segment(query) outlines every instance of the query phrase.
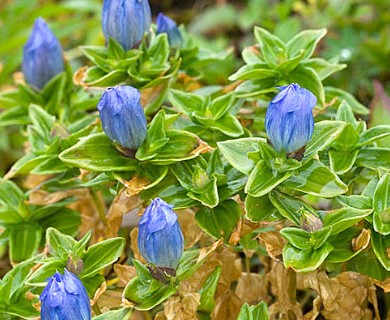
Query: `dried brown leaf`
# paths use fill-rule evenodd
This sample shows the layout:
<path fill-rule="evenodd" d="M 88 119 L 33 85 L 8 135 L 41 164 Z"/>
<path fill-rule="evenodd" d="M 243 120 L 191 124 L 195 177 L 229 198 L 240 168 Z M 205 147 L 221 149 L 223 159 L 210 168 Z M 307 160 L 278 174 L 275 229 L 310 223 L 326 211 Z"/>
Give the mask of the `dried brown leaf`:
<path fill-rule="evenodd" d="M 223 296 L 219 296 L 216 300 L 216 304 L 214 309 L 211 314 L 211 320 L 236 320 L 239 312 L 243 303 L 239 297 L 233 292 L 229 290 L 226 290 Z"/>
<path fill-rule="evenodd" d="M 238 281 L 237 287 L 235 293 L 244 303 L 255 304 L 263 300 L 266 301 L 268 300 L 268 293 L 265 279 L 260 274 L 250 273 L 242 273 Z"/>
<path fill-rule="evenodd" d="M 91 300 L 91 306 L 95 305 L 95 304 L 102 294 L 106 291 L 107 287 L 107 285 L 105 281 L 102 284 L 96 291 L 93 298 Z"/>
<path fill-rule="evenodd" d="M 282 253 L 283 248 L 285 244 L 285 242 L 284 238 L 280 235 L 279 231 L 271 231 L 269 232 L 259 233 L 258 237 L 262 242 L 264 245 L 269 256 L 275 260 L 279 260 L 279 257 Z"/>
<path fill-rule="evenodd" d="M 135 258 L 143 263 L 147 263 L 147 262 L 142 256 L 139 250 L 138 245 L 138 228 L 135 228 L 131 230 L 130 235 L 131 244 L 130 245 L 133 252 Z"/>
<path fill-rule="evenodd" d="M 282 263 L 274 261 L 273 266 L 270 272 L 266 276 L 266 280 L 270 281 L 271 287 L 271 292 L 275 297 L 276 301 L 269 308 L 270 314 L 279 314 L 280 319 L 289 319 L 290 315 L 294 315 L 297 319 L 301 319 L 303 315 L 300 304 L 296 300 L 296 273 L 291 269 L 286 269 Z"/>
<path fill-rule="evenodd" d="M 167 319 L 168 320 L 197 320 L 196 312 L 198 307 L 200 303 L 200 293 L 189 293 L 181 293 L 180 296 L 173 296 L 168 299 L 164 304 L 164 313 Z"/>
<path fill-rule="evenodd" d="M 185 239 L 185 249 L 190 248 L 196 244 L 199 241 L 203 234 L 202 230 L 200 229 L 195 220 L 195 212 L 191 209 L 182 209 L 184 210 L 179 210 L 175 212 L 178 214 L 178 220 Z"/>
<path fill-rule="evenodd" d="M 352 240 L 352 246 L 354 251 L 356 251 L 364 249 L 370 244 L 370 237 L 371 233 L 370 230 L 366 229 L 363 229 L 359 235 L 357 237 Z"/>
<path fill-rule="evenodd" d="M 114 266 L 114 270 L 115 274 L 119 277 L 118 287 L 122 287 L 126 286 L 129 281 L 137 276 L 137 273 L 135 267 L 133 266 L 119 264 L 115 264 Z"/>
<path fill-rule="evenodd" d="M 107 216 L 107 226 L 105 230 L 105 235 L 109 238 L 117 236 L 118 231 L 122 223 L 123 214 L 124 214 L 140 206 L 142 202 L 139 197 L 140 196 L 135 195 L 129 197 L 126 193 L 124 187 L 118 194 L 113 201 L 109 209 Z"/>

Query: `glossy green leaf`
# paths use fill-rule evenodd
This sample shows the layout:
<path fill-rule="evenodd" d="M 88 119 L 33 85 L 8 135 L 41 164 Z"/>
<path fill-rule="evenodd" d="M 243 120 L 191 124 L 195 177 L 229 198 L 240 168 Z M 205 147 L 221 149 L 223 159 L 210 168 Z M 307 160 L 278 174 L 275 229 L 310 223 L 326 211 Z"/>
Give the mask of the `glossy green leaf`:
<path fill-rule="evenodd" d="M 105 171 L 134 171 L 137 167 L 137 161 L 134 159 L 128 158 L 121 154 L 107 137 L 104 133 L 96 133 L 98 134 L 93 134 L 81 139 L 78 143 L 62 152 L 59 156 L 60 160 L 70 165 L 86 169 L 100 172 Z"/>
<path fill-rule="evenodd" d="M 337 234 L 347 229 L 362 220 L 369 215 L 372 211 L 371 209 L 363 210 L 356 209 L 351 207 L 346 207 L 339 209 L 328 212 L 324 215 L 323 220 L 324 226 L 332 226 L 332 235 Z"/>
<path fill-rule="evenodd" d="M 313 244 L 311 241 L 310 233 L 306 231 L 299 228 L 296 228 L 288 227 L 281 230 L 280 229 L 280 234 L 292 245 L 297 248 L 303 250 L 305 250 L 313 248 Z"/>
<path fill-rule="evenodd" d="M 379 168 L 390 169 L 390 149 L 384 148 L 364 148 L 366 149 L 361 149 L 356 160 L 356 163 L 358 166 L 365 167 L 375 170 Z"/>
<path fill-rule="evenodd" d="M 236 201 L 230 199 L 221 203 L 216 207 L 213 208 L 203 207 L 196 213 L 195 218 L 200 227 L 208 234 L 213 237 L 217 239 L 223 238 L 227 242 L 232 232 L 237 225 L 240 218 L 242 214 L 241 209 L 239 205 Z"/>
<path fill-rule="evenodd" d="M 376 232 L 372 232 L 371 237 L 371 242 L 373 250 L 374 251 L 376 256 L 384 268 L 388 271 L 390 271 L 390 259 L 388 253 L 388 249 L 390 246 L 390 237 L 385 235 L 382 235 Z"/>
<path fill-rule="evenodd" d="M 201 296 L 200 297 L 200 304 L 198 308 L 199 311 L 211 312 L 214 308 L 215 303 L 214 298 L 218 283 L 218 281 L 222 271 L 222 267 L 218 267 L 214 270 L 213 270 L 206 280 L 199 292 Z"/>
<path fill-rule="evenodd" d="M 271 221 L 280 219 L 281 217 L 276 209 L 273 205 L 269 198 L 269 195 L 265 195 L 260 197 L 254 197 L 250 195 L 247 195 L 245 202 L 246 217 L 251 221 L 255 222 L 266 221 Z"/>
<path fill-rule="evenodd" d="M 287 57 L 285 44 L 278 38 L 266 30 L 259 27 L 255 27 L 254 31 L 255 37 L 259 44 L 261 51 L 263 57 L 269 66 L 276 66 L 281 59 L 285 59 Z"/>
<path fill-rule="evenodd" d="M 42 230 L 39 225 L 33 224 L 28 225 L 18 225 L 10 230 L 9 241 L 9 253 L 11 261 L 16 262 L 20 262 L 29 258 L 33 256 L 37 251 L 39 247 L 41 241 L 42 235 Z"/>
<path fill-rule="evenodd" d="M 269 68 L 268 64 L 264 63 L 257 63 L 255 64 L 246 65 L 242 67 L 235 73 L 229 77 L 230 82 L 231 81 L 242 80 L 247 80 L 254 79 L 259 80 L 273 78 L 278 78 L 279 76 L 278 72 L 275 71 Z"/>
<path fill-rule="evenodd" d="M 294 57 L 300 54 L 302 50 L 305 52 L 303 59 L 306 59 L 311 57 L 319 41 L 326 35 L 327 31 L 326 29 L 319 29 L 317 30 L 305 30 L 301 32 L 292 38 L 286 43 L 286 47 L 287 51 L 289 57 Z"/>
<path fill-rule="evenodd" d="M 332 245 L 326 242 L 317 250 L 310 249 L 304 250 L 299 249 L 288 243 L 285 246 L 282 253 L 283 257 L 283 261 L 286 268 L 290 267 L 297 271 L 302 272 L 308 272 L 313 271 L 319 268 L 333 249 Z"/>
<path fill-rule="evenodd" d="M 341 89 L 333 87 L 327 86 L 325 87 L 324 88 L 326 93 L 327 99 L 328 102 L 337 96 L 340 101 L 345 100 L 355 113 L 363 115 L 368 115 L 370 110 L 359 102 L 357 100 L 354 96 L 347 92 Z"/>
<path fill-rule="evenodd" d="M 361 146 L 369 144 L 386 137 L 390 135 L 390 125 L 379 125 L 369 129 L 361 134 L 359 144 Z"/>
<path fill-rule="evenodd" d="M 135 304 L 134 308 L 138 310 L 149 310 L 158 305 L 167 299 L 177 291 L 177 288 L 169 283 L 165 284 L 151 277 L 148 269 L 139 262 L 135 260 L 133 260 L 135 266 L 137 270 L 137 277 L 134 278 L 128 283 L 123 292 L 123 296 L 127 299 L 131 301 Z"/>
<path fill-rule="evenodd" d="M 218 147 L 225 159 L 235 168 L 248 176 L 253 169 L 255 165 L 252 160 L 249 159 L 247 155 L 250 152 L 255 152 L 259 150 L 258 143 L 259 145 L 259 141 L 263 141 L 265 139 L 257 138 L 243 138 L 218 142 L 217 143 Z"/>
<path fill-rule="evenodd" d="M 353 166 L 356 160 L 359 150 L 349 151 L 340 151 L 330 150 L 328 154 L 329 154 L 330 165 L 332 170 L 333 171 L 337 174 L 342 174 L 348 172 Z"/>
<path fill-rule="evenodd" d="M 348 190 L 348 187 L 331 171 L 323 164 L 318 161 L 314 160 L 311 162 L 309 162 L 300 169 L 298 175 L 294 175 L 284 182 L 283 186 L 317 196 L 321 196 L 327 198 L 334 197 L 344 193 Z"/>
<path fill-rule="evenodd" d="M 52 277 L 57 271 L 63 273 L 64 268 L 66 268 L 66 260 L 59 260 L 55 259 L 57 260 L 46 261 L 35 271 L 30 275 L 26 282 L 26 284 L 30 285 L 31 286 L 38 286 L 43 287 L 47 285 L 47 282 L 48 278 Z"/>
<path fill-rule="evenodd" d="M 260 160 L 257 164 L 255 168 L 249 176 L 248 181 L 245 188 L 245 192 L 255 197 L 259 197 L 265 195 L 273 189 L 284 181 L 292 176 L 293 172 L 289 172 L 279 173 L 268 168 L 266 165 L 264 160 Z"/>
<path fill-rule="evenodd" d="M 346 124 L 344 122 L 336 121 L 331 121 L 325 120 L 315 124 L 313 135 L 311 139 L 308 143 L 305 150 L 303 162 L 307 162 L 318 152 L 323 150 L 329 146 L 341 133 Z"/>
<path fill-rule="evenodd" d="M 343 69 L 347 67 L 347 66 L 348 65 L 344 64 L 333 63 L 321 58 L 312 58 L 308 60 L 303 62 L 303 66 L 305 66 L 309 67 L 315 71 L 319 77 L 321 81 L 325 79 L 334 73 Z"/>
<path fill-rule="evenodd" d="M 314 209 L 301 199 L 291 196 L 274 190 L 269 193 L 269 198 L 272 204 L 278 211 L 282 216 L 291 221 L 298 226 L 301 222 L 302 218 L 302 209 L 316 215 L 316 213 Z"/>
<path fill-rule="evenodd" d="M 103 268 L 112 264 L 117 261 L 124 249 L 125 245 L 125 238 L 113 238 L 96 243 L 89 247 L 83 258 L 84 264 L 83 270 L 80 276 L 81 280 L 83 278 L 91 277 L 98 273 Z"/>
<path fill-rule="evenodd" d="M 48 228 L 46 232 L 46 244 L 48 248 L 51 255 L 60 259 L 61 259 L 72 251 L 73 247 L 78 243 L 73 237 L 64 234 L 53 228 Z"/>
<path fill-rule="evenodd" d="M 383 235 L 387 235 L 390 234 L 390 174 L 386 172 L 379 181 L 374 194 L 373 205 L 374 210 L 373 219 L 373 224 L 375 231 Z"/>

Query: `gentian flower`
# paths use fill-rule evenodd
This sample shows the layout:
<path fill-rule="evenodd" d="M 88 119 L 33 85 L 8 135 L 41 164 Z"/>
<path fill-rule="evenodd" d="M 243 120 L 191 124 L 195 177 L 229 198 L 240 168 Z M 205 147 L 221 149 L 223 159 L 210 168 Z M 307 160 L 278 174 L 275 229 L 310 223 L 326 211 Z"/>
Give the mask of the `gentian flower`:
<path fill-rule="evenodd" d="M 157 28 L 157 34 L 166 33 L 168 37 L 169 44 L 173 47 L 180 48 L 182 45 L 183 41 L 181 33 L 176 24 L 176 22 L 167 16 L 161 13 L 159 13 L 156 20 Z"/>
<path fill-rule="evenodd" d="M 80 280 L 73 274 L 65 269 L 64 275 L 57 272 L 50 278 L 39 299 L 42 301 L 41 309 L 41 320 L 91 320 L 90 302 L 85 288 Z"/>
<path fill-rule="evenodd" d="M 23 55 L 22 68 L 26 82 L 37 89 L 42 89 L 47 82 L 56 75 L 64 71 L 64 66 L 62 48 L 60 43 L 53 33 L 42 18 L 37 18 L 34 24 L 33 30 L 27 42 L 24 47 Z"/>
<path fill-rule="evenodd" d="M 269 105 L 265 119 L 266 131 L 271 142 L 275 149 L 279 152 L 283 150 L 287 153 L 296 151 L 303 147 L 311 138 L 314 128 L 314 119 L 312 114 L 312 110 L 316 104 L 317 100 L 314 94 L 308 90 L 299 86 L 298 84 L 291 84 L 291 85 L 280 87 L 281 91 L 276 95 Z"/>
<path fill-rule="evenodd" d="M 102 15 L 102 27 L 104 35 L 107 41 L 111 37 L 119 43 L 126 51 L 131 49 L 137 45 L 142 40 L 144 33 L 149 30 L 151 23 L 151 11 L 148 0 L 104 0 Z"/>
<path fill-rule="evenodd" d="M 173 269 L 176 269 L 182 254 L 184 246 L 184 239 L 178 220 L 178 216 L 172 210 L 172 206 L 159 198 L 155 198 L 152 202 L 146 209 L 139 223 L 138 245 L 141 254 L 148 262 L 153 264 L 158 267 Z"/>
<path fill-rule="evenodd" d="M 99 111 L 103 129 L 107 136 L 113 141 L 126 148 L 133 149 L 137 149 L 142 143 L 146 137 L 147 128 L 146 125 L 146 120 L 143 109 L 140 102 L 140 94 L 138 90 L 130 86 L 118 86 L 111 88 L 107 88 L 103 94 L 99 102 L 97 107 Z"/>

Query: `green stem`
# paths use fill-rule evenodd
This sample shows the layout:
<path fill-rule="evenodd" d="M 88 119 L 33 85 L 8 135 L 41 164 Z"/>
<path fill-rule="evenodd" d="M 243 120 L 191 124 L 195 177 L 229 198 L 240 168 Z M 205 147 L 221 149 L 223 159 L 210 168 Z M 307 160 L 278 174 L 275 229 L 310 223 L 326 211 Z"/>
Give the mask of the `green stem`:
<path fill-rule="evenodd" d="M 97 192 L 93 190 L 91 190 L 91 194 L 94 202 L 97 208 L 100 219 L 105 226 L 107 225 L 107 219 L 105 211 L 105 207 L 103 203 L 100 199 Z"/>

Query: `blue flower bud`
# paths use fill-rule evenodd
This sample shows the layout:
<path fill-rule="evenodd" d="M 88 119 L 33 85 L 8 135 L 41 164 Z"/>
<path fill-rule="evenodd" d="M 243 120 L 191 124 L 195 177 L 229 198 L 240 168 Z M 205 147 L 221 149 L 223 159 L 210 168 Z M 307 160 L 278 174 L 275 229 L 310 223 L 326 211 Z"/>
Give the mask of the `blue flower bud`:
<path fill-rule="evenodd" d="M 41 310 L 41 320 L 51 320 L 55 319 L 68 320 L 90 320 L 91 318 L 90 301 L 85 288 L 80 280 L 73 274 L 65 269 L 64 275 L 57 272 L 50 278 L 39 299 L 42 301 Z"/>
<path fill-rule="evenodd" d="M 107 41 L 110 37 L 112 38 L 122 45 L 125 50 L 130 50 L 141 41 L 145 33 L 149 30 L 151 23 L 151 11 L 148 0 L 104 0 L 102 15 L 102 27 L 104 35 Z"/>
<path fill-rule="evenodd" d="M 140 94 L 138 90 L 130 86 L 117 86 L 112 88 L 107 88 L 103 94 L 99 102 L 97 107 L 99 111 L 103 129 L 107 136 L 113 141 L 118 143 L 122 146 L 131 149 L 137 149 L 142 143 L 146 137 L 147 129 L 146 124 L 146 120 L 143 109 L 140 102 Z"/>
<path fill-rule="evenodd" d="M 38 18 L 35 22 L 32 33 L 24 47 L 23 55 L 22 68 L 26 82 L 37 89 L 42 89 L 47 82 L 56 75 L 64 71 L 64 64 L 61 44 L 42 18 Z"/>
<path fill-rule="evenodd" d="M 290 84 L 292 85 L 280 87 L 281 91 L 276 95 L 269 105 L 265 119 L 266 131 L 271 142 L 275 149 L 279 152 L 283 150 L 287 153 L 296 151 L 303 147 L 310 139 L 313 133 L 314 127 L 314 119 L 312 114 L 312 110 L 316 104 L 317 100 L 314 94 L 305 88 L 301 88 L 298 84 Z"/>
<path fill-rule="evenodd" d="M 181 47 L 183 43 L 183 39 L 181 33 L 176 24 L 174 20 L 173 20 L 167 16 L 161 13 L 159 13 L 156 20 L 157 28 L 157 34 L 164 33 L 166 33 L 168 37 L 169 44 L 173 47 L 179 48 Z"/>
<path fill-rule="evenodd" d="M 173 206 L 168 204 L 160 198 L 155 198 L 152 202 L 146 209 L 139 223 L 138 245 L 141 254 L 147 261 L 159 267 L 174 269 L 176 269 L 182 254 L 184 246 L 184 239 L 178 220 L 178 216 L 172 210 Z"/>

